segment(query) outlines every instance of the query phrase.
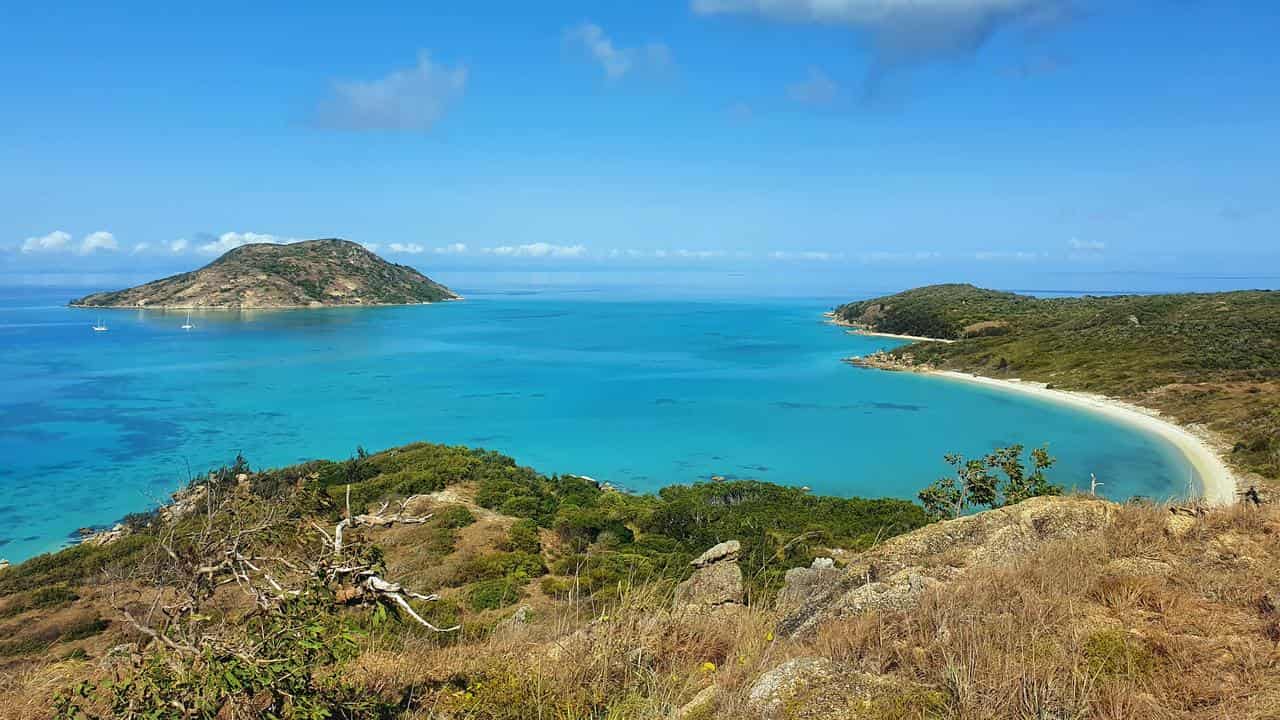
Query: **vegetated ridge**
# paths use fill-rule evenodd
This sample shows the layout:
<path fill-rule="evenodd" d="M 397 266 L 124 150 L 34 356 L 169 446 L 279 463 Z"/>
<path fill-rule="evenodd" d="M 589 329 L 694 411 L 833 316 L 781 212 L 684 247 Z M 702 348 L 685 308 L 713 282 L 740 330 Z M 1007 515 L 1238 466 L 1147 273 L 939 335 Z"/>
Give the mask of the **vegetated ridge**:
<path fill-rule="evenodd" d="M 366 305 L 389 305 L 428 303 L 459 298 L 453 291 L 435 282 L 410 267 L 387 262 L 357 243 L 339 239 L 323 239 L 284 244 L 251 244 L 232 249 L 202 268 L 123 290 L 91 294 L 71 302 L 71 306 L 94 307 L 242 309 Z"/>
<path fill-rule="evenodd" d="M 1231 444 L 1231 464 L 1274 481 L 1280 477 L 1280 292 L 1269 291 L 1058 298 L 1045 299 L 954 284 L 930 286 L 841 306 L 834 310 L 835 320 L 871 331 L 957 340 L 953 343 L 919 342 L 893 350 L 889 355 L 916 365 L 962 371 L 998 378 L 1016 378 L 1047 383 L 1056 388 L 1099 393 L 1157 410 L 1185 425 L 1203 425 L 1221 434 Z"/>
<path fill-rule="evenodd" d="M 209 718 L 298 717 L 513 720 L 535 717 L 849 720 L 1056 718 L 1274 718 L 1280 687 L 1274 680 L 1280 629 L 1280 517 L 1275 506 L 1239 506 L 1203 511 L 1075 497 L 1041 497 L 926 526 L 920 507 L 901 501 L 826 498 L 765 483 L 736 481 L 668 487 L 657 495 L 629 495 L 574 476 L 545 476 L 494 452 L 416 443 L 349 459 L 254 472 L 242 459 L 197 481 L 161 511 L 132 516 L 110 537 L 0 570 L 0 707 L 12 718 Z"/>

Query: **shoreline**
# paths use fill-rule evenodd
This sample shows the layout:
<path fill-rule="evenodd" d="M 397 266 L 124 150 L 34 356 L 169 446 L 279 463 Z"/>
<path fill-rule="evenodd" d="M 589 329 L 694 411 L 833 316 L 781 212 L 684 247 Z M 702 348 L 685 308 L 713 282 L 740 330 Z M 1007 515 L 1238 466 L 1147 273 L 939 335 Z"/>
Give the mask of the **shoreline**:
<path fill-rule="evenodd" d="M 439 300 L 408 303 L 359 303 L 337 304 L 292 305 L 215 306 L 203 305 L 92 305 L 69 303 L 65 306 L 70 309 L 117 310 L 155 310 L 159 311 L 180 310 L 223 312 L 282 310 L 309 310 L 355 308 L 411 307 L 461 301 L 465 299 L 462 295 Z"/>
<path fill-rule="evenodd" d="M 1173 446 L 1195 470 L 1199 481 L 1200 499 L 1211 505 L 1221 506 L 1235 503 L 1239 484 L 1235 474 L 1206 439 L 1198 436 L 1189 429 L 1173 422 L 1154 410 L 1102 395 L 1048 388 L 1044 383 L 1014 379 L 998 379 L 956 371 L 928 369 L 914 371 L 924 375 L 1016 392 L 1047 401 L 1068 405 L 1099 414 L 1114 420 L 1128 424 L 1164 440 Z"/>
<path fill-rule="evenodd" d="M 879 332 L 873 331 L 861 325 L 838 319 L 832 311 L 824 314 L 830 324 L 841 327 L 851 329 L 849 334 L 892 339 L 898 339 L 919 342 L 935 342 L 949 344 L 956 342 L 956 340 L 910 335 Z"/>

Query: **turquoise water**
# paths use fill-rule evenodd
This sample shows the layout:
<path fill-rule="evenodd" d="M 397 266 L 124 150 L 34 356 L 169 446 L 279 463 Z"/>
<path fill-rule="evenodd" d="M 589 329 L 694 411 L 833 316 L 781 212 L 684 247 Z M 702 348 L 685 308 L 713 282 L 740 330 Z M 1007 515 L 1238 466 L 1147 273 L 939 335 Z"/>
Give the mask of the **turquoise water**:
<path fill-rule="evenodd" d="M 636 299 L 620 302 L 583 299 L 574 293 L 514 294 L 468 292 L 466 302 L 417 307 L 197 314 L 193 332 L 180 330 L 185 313 L 121 311 L 102 313 L 111 331 L 95 334 L 89 327 L 100 314 L 60 306 L 79 290 L 0 291 L 0 556 L 16 561 L 61 546 L 77 527 L 105 524 L 163 499 L 190 476 L 243 452 L 255 467 L 349 456 L 359 444 L 373 450 L 417 440 L 484 446 L 507 453 L 542 471 L 579 473 L 640 491 L 721 475 L 808 486 L 822 494 L 908 497 L 947 469 L 940 458 L 946 452 L 982 453 L 997 445 L 1050 443 L 1059 483 L 1086 485 L 1094 471 L 1113 496 L 1166 496 L 1186 492 L 1187 464 L 1164 443 L 1137 430 L 1058 405 L 961 383 L 850 368 L 839 359 L 893 345 L 892 341 L 853 336 L 821 321 L 828 300 L 782 299 L 755 302 Z"/>

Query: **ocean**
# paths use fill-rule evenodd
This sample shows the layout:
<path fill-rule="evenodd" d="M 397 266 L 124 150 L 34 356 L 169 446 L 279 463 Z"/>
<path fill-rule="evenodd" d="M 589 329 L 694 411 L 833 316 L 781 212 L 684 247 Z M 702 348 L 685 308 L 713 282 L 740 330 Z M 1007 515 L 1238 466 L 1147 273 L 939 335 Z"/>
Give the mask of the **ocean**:
<path fill-rule="evenodd" d="M 109 525 L 127 513 L 154 506 L 191 478 L 242 454 L 258 469 L 317 458 L 345 459 L 361 446 L 372 451 L 418 440 L 495 449 L 545 473 L 578 473 L 641 493 L 720 476 L 808 486 L 814 493 L 908 498 L 947 470 L 944 453 L 980 454 L 1010 443 L 1046 444 L 1059 461 L 1050 478 L 1068 486 L 1086 487 L 1093 472 L 1112 498 L 1184 496 L 1195 479 L 1176 450 L 1141 430 L 1056 404 L 968 384 L 850 367 L 840 359 L 896 345 L 897 341 L 852 335 L 822 319 L 834 298 L 666 298 L 645 292 L 619 300 L 613 292 L 457 287 L 468 298 L 461 302 L 411 307 L 195 313 L 193 330 L 184 331 L 185 312 L 69 309 L 64 304 L 86 288 L 0 288 L 0 556 L 15 562 L 66 545 L 79 527 Z M 99 334 L 90 328 L 100 317 L 111 329 Z"/>

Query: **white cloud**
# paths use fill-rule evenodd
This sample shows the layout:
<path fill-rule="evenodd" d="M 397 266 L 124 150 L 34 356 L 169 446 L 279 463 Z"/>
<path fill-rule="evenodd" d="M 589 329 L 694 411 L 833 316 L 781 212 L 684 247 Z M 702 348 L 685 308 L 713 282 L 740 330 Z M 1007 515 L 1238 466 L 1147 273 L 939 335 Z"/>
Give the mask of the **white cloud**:
<path fill-rule="evenodd" d="M 337 129 L 419 131 L 429 130 L 465 92 L 468 81 L 468 70 L 462 66 L 450 68 L 434 63 L 427 51 L 420 51 L 416 67 L 394 71 L 382 78 L 366 82 L 334 82 L 332 96 L 321 106 L 319 119 L 323 125 Z"/>
<path fill-rule="evenodd" d="M 1077 238 L 1073 238 L 1069 241 L 1069 245 L 1072 250 L 1085 251 L 1092 251 L 1099 252 L 1106 249 L 1106 243 L 1094 240 L 1087 241 L 1083 241 Z"/>
<path fill-rule="evenodd" d="M 71 235 L 63 231 L 54 231 L 43 236 L 26 238 L 20 250 L 24 253 L 55 251 L 60 251 L 68 249 L 71 239 Z"/>
<path fill-rule="evenodd" d="M 175 254 L 180 254 L 186 251 L 189 246 L 188 241 L 184 238 L 180 238 L 169 243 L 169 251 Z"/>
<path fill-rule="evenodd" d="M 390 251 L 394 253 L 415 254 L 420 254 L 426 251 L 425 246 L 415 243 L 391 243 L 388 247 Z"/>
<path fill-rule="evenodd" d="M 274 235 L 249 232 L 226 232 L 219 236 L 215 240 L 201 245 L 197 248 L 198 252 L 208 255 L 219 255 L 237 247 L 249 244 L 284 244 L 292 241 L 292 239 L 279 237 Z M 186 247 L 185 240 L 178 240 L 170 247 L 176 247 L 178 243 L 183 243 L 182 248 Z M 179 252 L 176 248 L 173 252 Z"/>
<path fill-rule="evenodd" d="M 981 261 L 1016 261 L 1025 262 L 1034 261 L 1044 257 L 1044 253 L 1040 253 L 1025 251 L 980 251 L 974 254 L 975 259 Z"/>
<path fill-rule="evenodd" d="M 117 241 L 112 233 L 104 231 L 99 231 L 89 234 L 84 238 L 78 251 L 82 255 L 88 255 L 100 250 L 109 251 L 115 251 L 119 248 Z"/>
<path fill-rule="evenodd" d="M 453 243 L 442 247 L 438 247 L 433 250 L 437 254 L 462 254 L 467 252 L 467 245 L 460 243 Z"/>
<path fill-rule="evenodd" d="M 1019 23 L 1042 24 L 1067 16 L 1076 0 L 691 0 L 693 12 L 702 15 L 752 15 L 775 21 L 846 26 L 869 37 L 878 66 L 925 60 L 938 56 L 970 54 L 982 46 L 993 35 L 1008 26 Z"/>
<path fill-rule="evenodd" d="M 618 80 L 638 68 L 663 69 L 673 64 L 673 58 L 670 48 L 663 43 L 653 42 L 637 48 L 618 47 L 599 25 L 589 22 L 584 22 L 564 32 L 566 40 L 581 47 L 584 52 L 603 69 L 607 78 L 611 80 Z"/>
<path fill-rule="evenodd" d="M 376 253 L 380 249 L 381 245 L 378 243 L 360 243 L 360 245 L 370 252 Z"/>
<path fill-rule="evenodd" d="M 586 255 L 586 248 L 582 245 L 563 246 L 540 242 L 515 246 L 503 246 L 483 249 L 482 252 L 499 256 L 518 257 L 580 257 Z"/>
<path fill-rule="evenodd" d="M 867 263 L 886 262 L 925 262 L 942 258 L 942 253 L 935 251 L 909 251 L 905 252 L 893 251 L 873 251 L 859 255 L 860 260 Z"/>
<path fill-rule="evenodd" d="M 119 248 L 117 240 L 112 233 L 104 231 L 96 231 L 85 236 L 77 246 L 73 246 L 72 237 L 69 233 L 58 230 L 43 236 L 26 238 L 21 247 L 21 252 L 28 253 L 60 252 L 73 251 L 81 255 L 88 255 L 100 251 L 115 251 Z"/>
<path fill-rule="evenodd" d="M 824 251 L 774 251 L 769 253 L 769 257 L 776 260 L 790 260 L 823 261 L 838 260 L 844 257 L 843 253 L 835 253 Z"/>
<path fill-rule="evenodd" d="M 139 254 L 148 251 L 150 248 L 150 244 L 145 242 L 142 242 L 135 244 L 130 254 Z"/>
<path fill-rule="evenodd" d="M 787 87 L 787 94 L 790 99 L 796 102 L 813 105 L 828 105 L 834 102 L 840 95 L 840 87 L 819 69 L 810 67 L 805 80 L 794 83 Z"/>

